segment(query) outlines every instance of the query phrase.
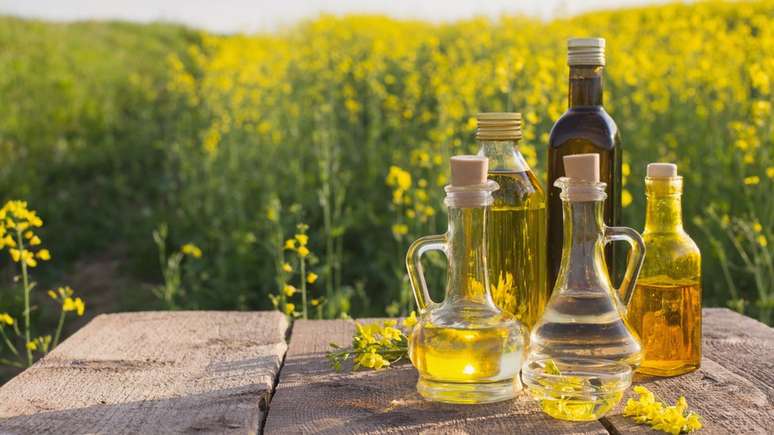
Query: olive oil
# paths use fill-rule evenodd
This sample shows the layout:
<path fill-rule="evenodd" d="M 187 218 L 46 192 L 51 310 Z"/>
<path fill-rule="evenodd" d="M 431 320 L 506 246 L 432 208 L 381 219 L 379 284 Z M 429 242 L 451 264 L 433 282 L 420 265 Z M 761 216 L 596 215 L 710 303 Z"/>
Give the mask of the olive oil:
<path fill-rule="evenodd" d="M 694 370 L 699 367 L 701 356 L 701 287 L 697 281 L 678 282 L 667 276 L 656 276 L 638 282 L 628 313 L 633 328 L 639 332 L 644 350 L 644 356 L 639 371 L 648 374 L 664 376 L 673 376 Z"/>
<path fill-rule="evenodd" d="M 604 39 L 597 38 L 577 39 L 568 40 L 568 63 L 570 67 L 569 92 L 569 108 L 554 125 L 550 133 L 548 152 L 548 253 L 548 288 L 552 290 L 560 269 L 563 239 L 562 206 L 559 189 L 554 186 L 555 181 L 565 175 L 563 164 L 563 156 L 590 153 L 599 153 L 600 169 L 600 181 L 606 184 L 607 199 L 604 208 L 604 223 L 609 226 L 620 225 L 621 203 L 621 169 L 622 161 L 620 135 L 616 123 L 603 107 L 603 74 L 605 62 L 604 49 Z M 607 246 L 606 251 L 606 263 L 613 281 L 617 282 L 621 277 L 619 264 L 613 246 Z"/>
<path fill-rule="evenodd" d="M 529 328 L 534 325 L 542 313 L 548 299 L 546 288 L 546 232 L 545 197 L 535 175 L 531 171 L 517 172 L 490 172 L 488 177 L 500 185 L 500 189 L 493 194 L 495 201 L 491 209 L 488 239 L 488 262 L 493 298 L 498 307 L 512 314 Z"/>
<path fill-rule="evenodd" d="M 699 369 L 701 358 L 701 260 L 699 249 L 683 228 L 681 207 L 682 177 L 677 176 L 677 168 L 675 164 L 658 163 L 648 165 L 648 175 L 645 180 L 647 200 L 645 230 L 643 234 L 647 254 L 634 296 L 627 315 L 630 323 L 642 339 L 644 355 L 639 372 L 660 376 L 673 376 Z"/>
<path fill-rule="evenodd" d="M 536 176 L 532 171 L 519 150 L 518 142 L 521 138 L 521 114 L 510 113 L 479 113 L 476 137 L 480 147 L 479 155 L 489 158 L 489 179 L 496 182 L 501 187 L 493 193 L 494 202 L 491 208 L 487 236 L 487 259 L 489 271 L 489 279 L 495 304 L 501 309 L 512 314 L 526 326 L 531 328 L 542 313 L 549 295 L 546 285 L 546 208 L 545 195 Z"/>

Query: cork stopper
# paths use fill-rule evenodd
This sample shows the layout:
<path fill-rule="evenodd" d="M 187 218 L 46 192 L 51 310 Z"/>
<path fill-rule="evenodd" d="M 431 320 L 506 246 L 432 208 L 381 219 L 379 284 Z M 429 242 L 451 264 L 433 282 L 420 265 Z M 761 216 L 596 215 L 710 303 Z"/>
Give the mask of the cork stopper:
<path fill-rule="evenodd" d="M 605 47 L 606 43 L 604 38 L 572 38 L 567 41 L 568 51 L 568 65 L 573 66 L 577 65 L 584 66 L 604 66 L 606 61 L 605 56 Z"/>
<path fill-rule="evenodd" d="M 523 137 L 521 129 L 522 119 L 521 113 L 515 112 L 484 112 L 477 115 L 477 127 L 476 138 L 478 141 L 519 140 Z"/>
<path fill-rule="evenodd" d="M 593 153 L 581 154 L 564 156 L 563 159 L 566 177 L 575 180 L 581 180 L 594 183 L 598 183 L 600 179 L 599 170 L 599 154 Z"/>
<path fill-rule="evenodd" d="M 677 176 L 677 165 L 672 163 L 651 163 L 647 165 L 647 177 L 658 178 L 672 178 Z"/>
<path fill-rule="evenodd" d="M 488 165 L 488 158 L 474 155 L 460 155 L 451 157 L 451 186 L 458 187 L 476 185 L 480 185 L 486 183 L 487 179 Z"/>

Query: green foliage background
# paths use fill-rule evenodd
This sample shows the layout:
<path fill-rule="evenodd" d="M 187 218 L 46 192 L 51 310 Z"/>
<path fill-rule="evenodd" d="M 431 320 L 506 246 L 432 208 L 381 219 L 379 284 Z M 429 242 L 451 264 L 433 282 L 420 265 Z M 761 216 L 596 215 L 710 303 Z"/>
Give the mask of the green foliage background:
<path fill-rule="evenodd" d="M 448 155 L 475 151 L 472 122 L 478 111 L 514 110 L 524 112 L 526 133 L 522 150 L 542 179 L 548 131 L 566 107 L 565 39 L 579 35 L 604 35 L 608 43 L 606 106 L 622 128 L 627 191 L 633 201 L 624 211 L 624 223 L 642 229 L 644 212 L 643 178 L 646 163 L 658 160 L 676 161 L 686 179 L 684 203 L 686 226 L 704 253 L 704 305 L 728 305 L 769 322 L 774 297 L 771 242 L 774 237 L 772 91 L 774 73 L 774 1 L 671 5 L 598 13 L 546 22 L 516 16 L 439 25 L 369 16 L 320 17 L 277 35 L 221 36 L 166 24 L 138 25 L 111 22 L 56 24 L 0 17 L 0 190 L 4 199 L 24 198 L 46 219 L 46 237 L 58 269 L 45 279 L 53 281 L 73 270 L 77 262 L 108 251 L 122 259 L 122 273 L 132 278 L 121 292 L 151 295 L 147 284 L 162 280 L 151 232 L 162 223 L 169 225 L 169 244 L 196 243 L 205 252 L 201 259 L 184 263 L 183 289 L 174 305 L 189 308 L 270 308 L 268 295 L 281 289 L 282 239 L 293 236 L 297 222 L 309 223 L 311 266 L 321 277 L 311 288 L 312 297 L 327 297 L 324 315 L 380 315 L 407 310 L 409 302 L 402 257 L 409 242 L 419 235 L 443 231 L 445 217 L 441 201 Z M 412 178 L 408 189 L 386 180 L 391 169 Z"/>

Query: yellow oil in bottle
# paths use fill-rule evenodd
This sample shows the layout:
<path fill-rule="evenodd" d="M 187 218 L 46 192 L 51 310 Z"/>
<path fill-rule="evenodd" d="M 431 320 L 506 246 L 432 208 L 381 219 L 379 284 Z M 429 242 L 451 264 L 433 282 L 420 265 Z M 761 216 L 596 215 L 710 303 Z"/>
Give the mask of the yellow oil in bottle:
<path fill-rule="evenodd" d="M 523 349 L 517 349 L 516 343 L 512 341 L 510 328 L 496 326 L 482 329 L 459 329 L 447 327 L 438 327 L 427 323 L 418 333 L 412 336 L 411 359 L 421 376 L 426 379 L 444 382 L 467 383 L 479 383 L 514 378 L 519 370 L 518 364 L 522 359 Z"/>
<path fill-rule="evenodd" d="M 628 316 L 631 324 L 640 334 L 644 351 L 644 357 L 639 372 L 661 376 L 673 376 L 694 370 L 699 367 L 701 356 L 701 284 L 696 280 L 676 281 L 667 276 L 656 276 L 640 280 L 629 308 Z"/>
<path fill-rule="evenodd" d="M 701 256 L 698 247 L 682 227 L 681 197 L 683 188 L 683 178 L 677 175 L 677 165 L 665 163 L 648 164 L 648 175 L 645 180 L 647 200 L 645 229 L 643 236 L 647 253 L 627 315 L 629 323 L 639 334 L 643 347 L 643 360 L 638 371 L 647 374 L 659 376 L 673 376 L 689 372 L 699 368 L 701 361 Z"/>
<path fill-rule="evenodd" d="M 499 308 L 512 314 L 530 329 L 541 315 L 548 299 L 547 283 L 546 242 L 546 202 L 545 195 L 533 171 L 527 170 L 522 172 L 490 172 L 488 177 L 498 183 L 500 189 L 493 194 L 495 200 L 490 213 L 490 225 L 488 229 L 488 267 L 493 299 Z"/>

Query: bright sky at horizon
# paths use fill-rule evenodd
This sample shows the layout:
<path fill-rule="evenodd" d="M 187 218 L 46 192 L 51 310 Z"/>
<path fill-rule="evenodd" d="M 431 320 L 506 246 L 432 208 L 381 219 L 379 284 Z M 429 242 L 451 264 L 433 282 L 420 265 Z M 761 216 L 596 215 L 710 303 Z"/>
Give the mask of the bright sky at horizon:
<path fill-rule="evenodd" d="M 221 33 L 274 31 L 308 18 L 313 18 L 321 14 L 377 13 L 405 19 L 422 19 L 437 22 L 451 21 L 479 16 L 495 17 L 505 14 L 523 14 L 546 19 L 559 16 L 569 16 L 592 10 L 665 2 L 657 0 L 589 0 L 581 1 L 559 0 L 485 0 L 481 1 L 461 0 L 286 0 L 282 1 L 250 0 L 135 0 L 0 0 L 0 14 L 12 15 L 61 21 L 96 19 L 115 19 L 144 22 L 157 21 L 172 21 Z"/>

